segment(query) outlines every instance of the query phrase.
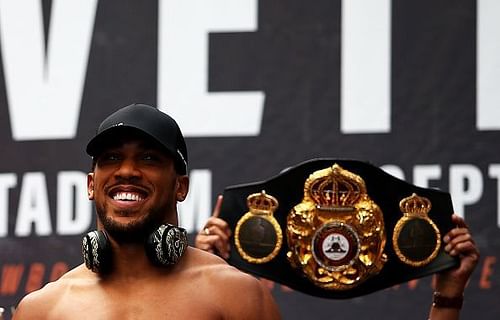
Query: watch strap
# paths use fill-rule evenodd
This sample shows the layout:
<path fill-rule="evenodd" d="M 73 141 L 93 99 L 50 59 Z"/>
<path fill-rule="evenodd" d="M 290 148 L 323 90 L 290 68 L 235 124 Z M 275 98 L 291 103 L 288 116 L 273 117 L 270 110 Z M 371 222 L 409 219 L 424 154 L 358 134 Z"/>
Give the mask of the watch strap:
<path fill-rule="evenodd" d="M 438 308 L 440 308 L 461 309 L 463 304 L 463 295 L 454 297 L 450 297 L 444 296 L 439 292 L 435 291 L 433 295 L 433 307 Z"/>

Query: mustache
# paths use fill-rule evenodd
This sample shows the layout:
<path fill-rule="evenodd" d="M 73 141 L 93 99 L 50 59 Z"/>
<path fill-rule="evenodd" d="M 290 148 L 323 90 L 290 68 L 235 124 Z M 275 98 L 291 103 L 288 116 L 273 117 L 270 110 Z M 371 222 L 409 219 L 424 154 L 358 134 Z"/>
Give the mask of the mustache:
<path fill-rule="evenodd" d="M 130 191 L 137 191 L 143 193 L 149 193 L 151 190 L 150 186 L 145 184 L 138 179 L 134 177 L 128 178 L 123 178 L 119 177 L 109 184 L 105 185 L 104 188 L 105 193 L 108 193 L 115 189 L 120 188 L 120 189 L 124 188 L 124 187 Z"/>

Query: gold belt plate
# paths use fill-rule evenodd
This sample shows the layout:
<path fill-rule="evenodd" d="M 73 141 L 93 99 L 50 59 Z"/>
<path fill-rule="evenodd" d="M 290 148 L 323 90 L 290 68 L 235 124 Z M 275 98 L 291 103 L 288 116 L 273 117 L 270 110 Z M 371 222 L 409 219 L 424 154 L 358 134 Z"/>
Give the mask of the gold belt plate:
<path fill-rule="evenodd" d="M 236 224 L 235 233 L 235 245 L 241 257 L 249 263 L 260 264 L 271 261 L 279 252 L 281 248 L 283 240 L 282 231 L 280 226 L 273 215 L 279 204 L 276 198 L 268 194 L 264 191 L 252 194 L 247 197 L 247 204 L 249 211 L 242 216 Z"/>
<path fill-rule="evenodd" d="M 387 260 L 384 250 L 386 241 L 383 213 L 379 206 L 369 197 L 364 180 L 360 176 L 342 168 L 337 163 L 331 167 L 313 172 L 304 183 L 304 195 L 302 201 L 293 207 L 287 217 L 287 239 L 289 247 L 287 258 L 293 267 L 302 271 L 304 275 L 318 287 L 335 290 L 346 290 L 356 287 L 374 275 L 378 274 Z"/>

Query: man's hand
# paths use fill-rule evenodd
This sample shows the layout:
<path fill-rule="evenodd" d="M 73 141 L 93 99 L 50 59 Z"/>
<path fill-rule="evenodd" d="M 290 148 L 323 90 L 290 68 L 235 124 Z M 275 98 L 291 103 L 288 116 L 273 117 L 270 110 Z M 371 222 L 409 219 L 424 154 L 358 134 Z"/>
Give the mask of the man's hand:
<path fill-rule="evenodd" d="M 456 268 L 450 269 L 437 274 L 436 277 L 436 291 L 439 291 L 442 295 L 450 297 L 461 296 L 463 293 L 466 285 L 479 259 L 479 252 L 464 220 L 464 219 L 455 214 L 452 217 L 452 221 L 457 227 L 451 230 L 444 236 L 443 240 L 445 244 L 445 251 L 452 256 L 460 257 L 460 265 Z"/>
<path fill-rule="evenodd" d="M 231 235 L 231 231 L 227 223 L 223 219 L 219 218 L 220 211 L 223 199 L 223 195 L 219 195 L 211 217 L 207 221 L 204 228 L 196 235 L 195 242 L 195 247 L 213 253 L 215 253 L 226 259 L 229 258 L 230 245 L 229 240 Z"/>

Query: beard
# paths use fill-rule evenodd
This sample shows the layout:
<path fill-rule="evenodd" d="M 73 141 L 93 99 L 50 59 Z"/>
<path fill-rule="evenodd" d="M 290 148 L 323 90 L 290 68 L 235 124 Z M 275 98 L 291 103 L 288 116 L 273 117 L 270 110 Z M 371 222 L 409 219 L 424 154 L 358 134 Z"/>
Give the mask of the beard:
<path fill-rule="evenodd" d="M 97 214 L 107 234 L 120 244 L 139 244 L 144 243 L 144 240 L 148 238 L 164 221 L 165 216 L 169 209 L 170 205 L 166 204 L 157 208 L 153 208 L 145 215 L 136 220 L 126 223 L 118 223 L 108 216 L 106 214 L 106 205 L 96 205 Z"/>

